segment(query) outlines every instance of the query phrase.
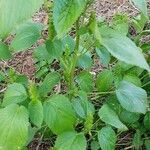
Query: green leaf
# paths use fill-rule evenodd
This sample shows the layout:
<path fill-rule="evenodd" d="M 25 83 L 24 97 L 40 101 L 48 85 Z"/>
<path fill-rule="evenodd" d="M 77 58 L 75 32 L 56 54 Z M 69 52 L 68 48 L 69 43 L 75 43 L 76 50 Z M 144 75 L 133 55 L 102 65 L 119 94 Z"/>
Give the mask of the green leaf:
<path fill-rule="evenodd" d="M 27 93 L 25 87 L 21 84 L 17 83 L 13 83 L 15 84 L 10 84 L 7 89 L 4 95 L 4 97 L 2 105 L 5 106 L 6 106 L 13 103 L 18 103 L 22 102 L 27 99 Z"/>
<path fill-rule="evenodd" d="M 53 89 L 54 86 L 60 81 L 60 77 L 59 73 L 55 72 L 52 72 L 48 74 L 45 78 L 42 84 L 40 85 L 39 90 L 40 94 L 43 96 L 44 96 Z"/>
<path fill-rule="evenodd" d="M 132 75 L 128 74 L 124 76 L 123 80 L 128 81 L 126 82 L 130 82 L 137 86 L 141 87 L 142 84 L 140 78 L 135 75 Z"/>
<path fill-rule="evenodd" d="M 76 79 L 79 86 L 81 90 L 88 92 L 91 92 L 94 86 L 93 83 L 93 78 L 91 73 L 83 71 L 83 72 L 80 73 L 77 77 L 77 79 Z"/>
<path fill-rule="evenodd" d="M 122 81 L 120 84 L 119 88 L 116 90 L 116 94 L 119 101 L 123 108 L 130 112 L 141 113 L 145 114 L 148 106 L 147 97 L 147 93 L 142 88 L 138 87 L 131 83 L 126 81 Z"/>
<path fill-rule="evenodd" d="M 5 60 L 10 59 L 11 58 L 11 54 L 9 50 L 9 47 L 5 44 L 1 42 L 0 43 L 0 60 L 4 59 Z"/>
<path fill-rule="evenodd" d="M 98 138 L 100 146 L 102 150 L 115 150 L 115 144 L 117 140 L 117 136 L 113 129 L 110 127 L 103 127 L 98 133 Z"/>
<path fill-rule="evenodd" d="M 100 148 L 100 146 L 98 142 L 96 141 L 92 141 L 91 144 L 91 150 L 99 150 Z"/>
<path fill-rule="evenodd" d="M 144 118 L 144 125 L 146 129 L 150 130 L 150 112 L 147 112 L 147 113 Z"/>
<path fill-rule="evenodd" d="M 44 45 L 40 45 L 40 46 L 34 49 L 33 55 L 36 60 L 37 58 L 37 61 L 45 61 L 49 63 L 51 63 L 53 61 L 53 57 L 49 54 L 46 48 L 46 47 L 45 43 Z"/>
<path fill-rule="evenodd" d="M 53 59 L 57 59 L 61 57 L 63 53 L 64 49 L 64 46 L 61 40 L 55 39 L 53 41 L 47 40 L 46 43 L 46 48 L 49 54 L 49 56 L 50 54 L 52 58 L 53 56 Z"/>
<path fill-rule="evenodd" d="M 101 46 L 102 47 L 96 48 L 96 52 L 99 57 L 100 61 L 102 64 L 103 65 L 106 67 L 109 65 L 111 58 L 110 54 L 105 47 Z"/>
<path fill-rule="evenodd" d="M 101 107 L 98 114 L 101 120 L 105 122 L 105 123 L 113 126 L 117 128 L 122 131 L 128 130 L 127 129 L 127 128 L 120 120 L 118 116 L 114 110 L 110 108 L 107 104 L 106 104 L 102 106 L 102 109 Z"/>
<path fill-rule="evenodd" d="M 74 0 L 55 0 L 54 3 L 54 8 L 53 12 L 55 13 L 53 13 L 54 25 L 56 30 L 59 38 L 63 36 L 63 35 L 67 33 L 72 26 L 81 14 L 83 12 L 87 2 L 87 0 L 82 0 L 78 1 Z"/>
<path fill-rule="evenodd" d="M 135 113 L 129 112 L 125 110 L 122 110 L 119 116 L 119 117 L 121 120 L 123 122 L 127 124 L 132 124 L 138 121 L 140 117 L 140 115 Z"/>
<path fill-rule="evenodd" d="M 40 128 L 43 122 L 43 107 L 41 101 L 37 100 L 33 100 L 35 101 L 31 101 L 29 104 L 28 108 L 29 112 L 29 116 L 32 123 L 38 127 Z"/>
<path fill-rule="evenodd" d="M 92 66 L 93 62 L 92 57 L 91 59 L 91 54 L 92 53 L 89 52 L 85 53 L 85 54 L 80 56 L 78 59 L 77 65 L 82 68 L 87 69 L 88 69 Z"/>
<path fill-rule="evenodd" d="M 113 56 L 122 61 L 128 64 L 129 64 L 133 65 L 138 66 L 149 71 L 150 71 L 149 65 L 147 63 L 142 53 L 141 49 L 136 46 L 128 37 L 124 36 L 123 35 L 119 33 L 114 30 L 107 27 L 102 27 L 100 29 L 102 36 L 102 44 Z"/>
<path fill-rule="evenodd" d="M 145 16 L 146 17 L 148 18 L 148 13 L 147 4 L 147 0 L 131 0 L 135 5 L 139 10 L 140 8 L 140 10 Z"/>
<path fill-rule="evenodd" d="M 42 6 L 43 0 L 25 0 L 27 1 L 21 0 L 1 0 L 0 5 L 0 23 L 1 21 L 0 28 L 0 38 L 6 38 L 11 31 L 19 25 L 26 21 L 28 19 Z"/>
<path fill-rule="evenodd" d="M 111 87 L 113 83 L 113 78 L 114 80 L 113 75 L 111 71 L 106 69 L 107 70 L 104 70 L 98 74 L 96 81 L 96 86 L 98 90 L 98 91 L 103 92 L 108 91 Z"/>
<path fill-rule="evenodd" d="M 123 14 L 116 14 L 113 18 L 112 24 L 112 28 L 119 32 L 120 33 L 124 35 L 127 35 L 128 33 L 129 27 L 129 23 L 128 16 Z"/>
<path fill-rule="evenodd" d="M 149 150 L 150 148 L 150 140 L 148 139 L 149 140 L 145 140 L 145 146 L 146 150 Z"/>
<path fill-rule="evenodd" d="M 86 150 L 86 139 L 83 133 L 70 132 L 66 132 L 58 136 L 55 144 L 55 149 L 60 150 L 78 150 L 76 149 L 81 150 Z"/>
<path fill-rule="evenodd" d="M 82 91 L 79 91 L 78 96 L 77 98 L 73 99 L 72 103 L 73 105 L 73 107 L 78 116 L 84 119 L 86 119 L 90 113 L 91 116 L 91 114 L 94 115 L 95 111 L 93 104 L 89 101 L 86 93 Z"/>
<path fill-rule="evenodd" d="M 29 48 L 34 44 L 38 41 L 37 40 L 41 37 L 41 29 L 39 29 L 39 24 L 35 23 L 29 23 L 27 24 L 22 27 L 21 28 L 21 29 L 17 31 L 16 35 L 11 44 L 11 46 L 14 50 L 15 51 L 22 51 Z"/>
<path fill-rule="evenodd" d="M 44 109 L 43 107 L 44 113 L 44 119 L 46 123 L 49 127 L 54 133 L 59 134 L 65 131 L 72 131 L 76 122 L 76 116 L 71 104 L 69 100 L 69 99 L 64 96 L 60 95 L 54 95 L 54 96 L 49 99 L 49 100 L 44 103 Z"/>
<path fill-rule="evenodd" d="M 133 143 L 135 150 L 140 150 L 142 144 L 141 133 L 138 129 L 134 135 L 133 142 Z"/>
<path fill-rule="evenodd" d="M 28 127 L 29 123 L 28 118 L 28 113 L 25 107 L 16 105 L 17 104 L 13 104 L 3 109 L 0 109 L 0 134 L 0 149 L 5 150 L 13 150 L 22 149 L 25 145 L 27 141 L 28 137 Z"/>

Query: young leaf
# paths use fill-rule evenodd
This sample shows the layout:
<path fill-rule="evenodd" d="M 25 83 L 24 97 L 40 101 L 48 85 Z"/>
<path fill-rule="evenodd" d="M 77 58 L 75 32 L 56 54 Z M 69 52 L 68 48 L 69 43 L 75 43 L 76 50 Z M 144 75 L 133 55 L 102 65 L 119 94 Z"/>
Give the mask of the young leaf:
<path fill-rule="evenodd" d="M 96 48 L 96 52 L 99 57 L 100 61 L 102 64 L 103 65 L 107 67 L 111 59 L 110 53 L 109 53 L 105 47 L 101 46 L 98 48 Z"/>
<path fill-rule="evenodd" d="M 139 10 L 140 8 L 140 10 L 145 16 L 146 17 L 148 18 L 148 14 L 147 5 L 147 0 L 131 0 L 135 5 Z"/>
<path fill-rule="evenodd" d="M 29 116 L 32 123 L 38 127 L 42 127 L 41 126 L 43 122 L 43 107 L 41 101 L 37 100 L 33 100 L 35 101 L 31 101 L 29 104 L 28 108 L 29 112 Z"/>
<path fill-rule="evenodd" d="M 138 129 L 134 135 L 133 142 L 133 143 L 135 150 L 139 150 L 140 149 L 142 144 L 141 133 Z"/>
<path fill-rule="evenodd" d="M 3 109 L 0 109 L 0 134 L 0 149 L 5 150 L 13 150 L 22 149 L 25 145 L 27 141 L 28 137 L 28 127 L 29 123 L 28 118 L 28 113 L 25 107 L 21 106 L 21 107 L 15 104 L 12 104 L 7 107 Z"/>
<path fill-rule="evenodd" d="M 27 93 L 25 88 L 22 84 L 16 83 L 12 84 L 10 84 L 7 89 L 4 95 L 4 97 L 2 105 L 5 106 L 6 106 L 13 103 L 19 103 L 27 99 Z"/>
<path fill-rule="evenodd" d="M 0 5 L 0 36 L 2 39 L 6 37 L 12 30 L 25 21 L 29 18 L 42 6 L 43 0 L 25 0 L 27 1 L 21 0 L 1 0 Z"/>
<path fill-rule="evenodd" d="M 10 59 L 11 58 L 11 54 L 9 50 L 9 47 L 3 43 L 1 41 L 0 44 L 0 60 L 4 59 L 5 60 Z"/>
<path fill-rule="evenodd" d="M 115 111 L 110 108 L 107 104 L 104 104 L 100 109 L 98 114 L 101 120 L 105 122 L 107 124 L 109 124 L 117 128 L 122 131 L 128 130 L 127 129 L 127 128 L 120 120 L 118 116 Z"/>
<path fill-rule="evenodd" d="M 130 112 L 141 113 L 145 114 L 148 106 L 147 97 L 147 93 L 142 88 L 138 87 L 131 83 L 126 81 L 122 81 L 120 84 L 119 88 L 116 90 L 116 94 L 119 101 L 123 108 Z"/>
<path fill-rule="evenodd" d="M 82 72 L 78 75 L 76 81 L 77 79 L 78 86 L 79 84 L 80 89 L 86 92 L 91 92 L 93 88 L 93 78 L 91 73 L 87 72 L 83 71 L 85 72 Z"/>
<path fill-rule="evenodd" d="M 91 59 L 91 54 L 92 53 L 88 52 L 83 55 L 79 57 L 77 64 L 79 67 L 86 69 L 88 69 L 92 66 L 93 62 L 92 57 Z"/>
<path fill-rule="evenodd" d="M 51 63 L 53 60 L 53 58 L 49 53 L 46 48 L 46 47 L 45 43 L 44 45 L 40 45 L 40 46 L 34 49 L 33 55 L 36 60 L 37 58 L 37 61 L 45 61 L 49 63 Z"/>
<path fill-rule="evenodd" d="M 52 59 L 57 59 L 62 56 L 64 50 L 64 46 L 61 40 L 55 39 L 53 41 L 47 40 L 46 43 L 46 48 L 49 54 L 50 55 L 52 55 L 50 56 L 54 58 Z"/>
<path fill-rule="evenodd" d="M 103 127 L 98 133 L 98 138 L 100 146 L 102 150 L 115 150 L 115 144 L 117 140 L 117 136 L 113 129 L 110 127 Z"/>
<path fill-rule="evenodd" d="M 60 77 L 59 73 L 55 72 L 52 72 L 48 74 L 45 78 L 43 82 L 39 88 L 39 91 L 42 96 L 44 96 L 49 92 L 50 92 L 55 85 L 60 81 Z"/>
<path fill-rule="evenodd" d="M 60 95 L 56 95 L 52 97 L 49 100 L 44 103 L 44 109 L 43 107 L 44 113 L 44 119 L 46 123 L 49 127 L 54 133 L 59 134 L 65 131 L 72 131 L 76 121 L 76 116 L 71 104 L 69 100 L 64 96 Z"/>
<path fill-rule="evenodd" d="M 74 0 L 55 0 L 54 3 L 54 11 L 53 9 L 54 13 L 53 12 L 54 25 L 56 30 L 59 38 L 61 37 L 68 32 L 68 31 L 72 26 L 81 14 L 83 11 L 85 7 L 88 0 L 82 0 L 78 1 Z"/>
<path fill-rule="evenodd" d="M 145 115 L 144 120 L 144 125 L 146 129 L 150 130 L 150 112 L 149 112 Z"/>
<path fill-rule="evenodd" d="M 134 42 L 133 42 L 127 37 L 123 35 L 122 35 L 114 30 L 107 27 L 103 27 L 100 29 L 102 36 L 102 45 L 107 48 L 108 51 L 115 57 L 120 60 L 125 62 L 125 63 L 133 65 L 138 66 L 149 71 L 150 71 L 150 68 L 145 59 L 141 51 L 141 49 L 136 46 Z"/>
<path fill-rule="evenodd" d="M 81 150 L 86 150 L 86 139 L 83 133 L 70 132 L 66 132 L 61 134 L 57 137 L 56 143 L 55 141 L 55 146 L 54 148 L 58 150 L 78 150 L 76 149 Z"/>
<path fill-rule="evenodd" d="M 113 78 L 114 80 L 112 72 L 109 70 L 104 70 L 98 74 L 96 81 L 96 86 L 98 90 L 98 91 L 103 92 L 107 91 L 111 88 L 113 81 Z"/>
<path fill-rule="evenodd" d="M 39 29 L 39 27 L 40 25 L 36 23 L 29 23 L 27 24 L 22 27 L 21 28 L 21 29 L 17 31 L 16 35 L 11 44 L 11 47 L 15 50 L 13 51 L 18 51 L 16 52 L 20 51 L 30 48 L 41 36 L 41 29 Z"/>
<path fill-rule="evenodd" d="M 119 117 L 121 120 L 123 122 L 127 124 L 132 124 L 138 121 L 140 117 L 140 115 L 135 113 L 129 112 L 125 110 L 123 110 L 123 112 L 122 110 L 119 116 Z"/>

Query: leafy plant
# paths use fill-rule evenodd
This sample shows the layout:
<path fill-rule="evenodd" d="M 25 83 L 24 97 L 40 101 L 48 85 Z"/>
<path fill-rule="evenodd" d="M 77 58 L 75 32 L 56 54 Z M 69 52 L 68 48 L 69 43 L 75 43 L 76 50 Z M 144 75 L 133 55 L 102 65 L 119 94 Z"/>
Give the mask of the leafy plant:
<path fill-rule="evenodd" d="M 13 53 L 25 50 L 33 46 L 34 51 L 33 55 L 36 63 L 37 71 L 35 74 L 36 81 L 29 81 L 26 77 L 15 72 L 12 68 L 4 69 L 0 70 L 0 81 L 2 86 L 7 88 L 0 91 L 0 97 L 1 101 L 0 110 L 0 149 L 9 150 L 23 149 L 32 141 L 37 132 L 41 132 L 41 139 L 48 135 L 49 138 L 56 136 L 56 139 L 52 146 L 55 150 L 73 150 L 77 149 L 84 150 L 88 149 L 97 150 L 101 148 L 103 150 L 112 150 L 116 148 L 117 140 L 120 134 L 130 132 L 135 134 L 131 144 L 136 149 L 140 149 L 143 145 L 148 150 L 150 146 L 149 132 L 150 128 L 150 104 L 149 93 L 150 86 L 149 47 L 149 43 L 141 43 L 142 36 L 150 33 L 149 28 L 146 26 L 149 21 L 149 17 L 147 11 L 147 5 L 146 0 L 131 0 L 140 12 L 137 18 L 129 19 L 126 15 L 116 14 L 113 19 L 109 24 L 104 20 L 98 21 L 96 17 L 95 12 L 91 12 L 90 17 L 87 17 L 87 10 L 94 0 L 55 0 L 51 2 L 47 0 L 13 0 L 1 0 L 0 5 L 0 60 L 7 60 L 11 58 Z M 43 5 L 44 3 L 44 8 L 47 12 L 49 17 L 48 30 L 48 34 L 47 38 L 43 37 L 42 32 L 46 27 L 41 24 L 32 22 L 27 20 Z M 99 61 L 103 66 L 103 71 L 93 72 L 94 60 Z M 132 24 L 137 33 L 133 36 L 128 30 Z M 5 41 L 9 35 L 13 35 L 13 39 L 10 45 Z M 35 43 L 42 37 L 45 41 L 41 46 Z M 75 27 L 75 32 L 71 29 Z"/>

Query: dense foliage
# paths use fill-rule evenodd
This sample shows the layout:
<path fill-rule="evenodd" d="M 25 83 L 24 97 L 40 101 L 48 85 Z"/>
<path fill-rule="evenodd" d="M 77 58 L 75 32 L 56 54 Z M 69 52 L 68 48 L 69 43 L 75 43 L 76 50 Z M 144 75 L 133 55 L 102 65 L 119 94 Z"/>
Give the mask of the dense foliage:
<path fill-rule="evenodd" d="M 128 132 L 133 134 L 131 146 L 137 150 L 143 147 L 148 150 L 150 149 L 150 76 L 149 57 L 150 43 L 144 43 L 141 41 L 142 37 L 150 34 L 149 19 L 146 0 L 132 0 L 131 2 L 139 11 L 138 17 L 129 18 L 124 14 L 116 14 L 109 24 L 103 19 L 97 19 L 94 11 L 89 15 L 87 11 L 93 0 L 54 0 L 54 2 L 39 0 L 0 0 L 0 60 L 4 61 L 12 58 L 12 54 L 25 50 L 33 46 L 34 50 L 33 54 L 35 61 L 37 70 L 35 74 L 35 81 L 28 80 L 27 77 L 18 73 L 12 68 L 0 70 L 0 84 L 4 87 L 0 92 L 0 97 L 1 101 L 0 108 L 0 150 L 17 150 L 26 149 L 27 145 L 32 141 L 37 133 L 41 133 L 41 138 L 47 137 L 54 140 L 51 149 L 58 150 L 84 150 L 89 149 L 96 150 L 100 149 L 105 150 L 114 150 L 117 146 L 117 140 L 121 134 Z M 29 18 L 43 6 L 49 16 L 49 24 L 46 26 L 42 24 L 33 22 Z M 103 67 L 103 71 L 95 72 L 92 70 L 95 60 L 99 60 Z M 6 43 L 6 38 L 12 34 L 14 38 L 10 44 Z M 40 38 L 44 38 L 45 42 L 41 45 L 35 44 Z M 48 37 L 45 38 L 41 32 L 48 28 Z M 129 29 L 131 26 L 137 34 L 133 35 Z M 75 33 L 72 29 L 75 28 Z"/>

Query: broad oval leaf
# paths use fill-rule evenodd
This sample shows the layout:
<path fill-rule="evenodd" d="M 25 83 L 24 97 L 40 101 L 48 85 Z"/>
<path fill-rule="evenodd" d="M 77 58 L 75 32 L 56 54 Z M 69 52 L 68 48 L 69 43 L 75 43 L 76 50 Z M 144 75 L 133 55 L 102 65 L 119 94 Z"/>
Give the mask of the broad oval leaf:
<path fill-rule="evenodd" d="M 39 91 L 42 96 L 44 96 L 53 89 L 53 88 L 60 80 L 60 76 L 58 72 L 52 72 L 48 74 L 45 78 L 43 82 L 39 88 Z"/>
<path fill-rule="evenodd" d="M 54 3 L 54 14 L 53 12 L 54 25 L 58 35 L 58 37 L 61 37 L 68 32 L 68 31 L 72 26 L 84 10 L 85 7 L 88 0 L 55 0 Z"/>
<path fill-rule="evenodd" d="M 113 73 L 109 70 L 105 69 L 107 70 L 104 70 L 98 74 L 96 81 L 96 86 L 98 90 L 98 91 L 103 92 L 104 92 L 110 89 L 112 85 L 114 78 L 113 77 Z"/>
<path fill-rule="evenodd" d="M 0 149 L 5 150 L 15 150 L 22 149 L 25 145 L 27 141 L 28 137 L 28 128 L 29 122 L 28 117 L 28 113 L 25 107 L 21 106 L 19 106 L 16 104 L 12 104 L 7 107 L 3 109 L 0 109 L 0 145 Z"/>
<path fill-rule="evenodd" d="M 118 116 L 114 110 L 110 108 L 107 104 L 104 104 L 100 109 L 98 114 L 101 120 L 105 122 L 105 123 L 113 126 L 117 128 L 122 131 L 128 130 L 127 129 L 127 128 L 120 120 Z"/>
<path fill-rule="evenodd" d="M 46 123 L 49 127 L 54 133 L 59 134 L 65 131 L 70 131 L 74 130 L 74 126 L 76 122 L 76 116 L 71 104 L 69 100 L 69 99 L 62 95 L 54 95 L 54 96 L 49 99 L 49 100 L 44 103 L 44 109 L 43 107 L 44 113 L 44 119 Z"/>
<path fill-rule="evenodd" d="M 76 79 L 78 84 L 81 89 L 82 90 L 87 92 L 91 92 L 94 86 L 93 83 L 93 78 L 91 73 L 89 72 L 84 71 L 82 72 L 78 75 Z"/>
<path fill-rule="evenodd" d="M 110 127 L 103 127 L 98 133 L 98 138 L 100 146 L 102 150 L 114 150 L 115 148 L 115 144 L 117 140 L 117 136 L 113 129 Z"/>
<path fill-rule="evenodd" d="M 43 122 L 43 107 L 41 101 L 37 100 L 33 100 L 35 101 L 31 101 L 29 104 L 28 108 L 29 112 L 29 116 L 32 123 L 38 127 L 42 127 L 41 126 Z"/>
<path fill-rule="evenodd" d="M 27 93 L 25 88 L 22 84 L 18 83 L 12 83 L 14 84 L 10 84 L 7 89 L 4 95 L 4 97 L 2 105 L 5 106 L 6 106 L 13 103 L 18 103 L 22 102 L 27 99 Z"/>
<path fill-rule="evenodd" d="M 11 58 L 11 54 L 9 50 L 9 47 L 5 44 L 1 42 L 0 43 L 0 60 L 4 59 L 5 60 L 10 59 Z"/>
<path fill-rule="evenodd" d="M 41 33 L 42 27 L 39 27 L 42 25 L 35 23 L 27 23 L 29 24 L 25 24 L 22 28 L 21 26 L 21 29 L 17 31 L 16 35 L 11 44 L 11 46 L 14 50 L 15 51 L 21 51 L 29 48 L 41 37 Z"/>
<path fill-rule="evenodd" d="M 107 27 L 102 27 L 100 30 L 100 31 L 102 35 L 102 45 L 107 48 L 108 51 L 115 57 L 120 60 L 132 65 L 138 66 L 149 71 L 150 71 L 150 68 L 145 59 L 143 53 L 142 55 L 141 49 L 136 46 L 134 42 L 133 42 L 127 37 L 123 35 L 122 35 L 114 30 Z"/>
<path fill-rule="evenodd" d="M 83 133 L 70 132 L 66 132 L 58 136 L 55 144 L 55 149 L 60 150 L 78 150 L 76 149 L 81 150 L 86 150 L 86 139 Z"/>
<path fill-rule="evenodd" d="M 130 112 L 141 113 L 145 114 L 148 106 L 147 98 L 147 94 L 145 90 L 139 87 L 138 87 L 131 83 L 126 81 L 122 81 L 120 84 L 119 88 L 116 90 L 116 94 L 118 99 L 120 103 L 123 108 Z"/>
<path fill-rule="evenodd" d="M 10 0 L 1 0 L 0 3 L 0 34 L 0 38 L 4 38 L 18 25 L 22 23 L 28 19 L 42 6 L 43 0 Z"/>

